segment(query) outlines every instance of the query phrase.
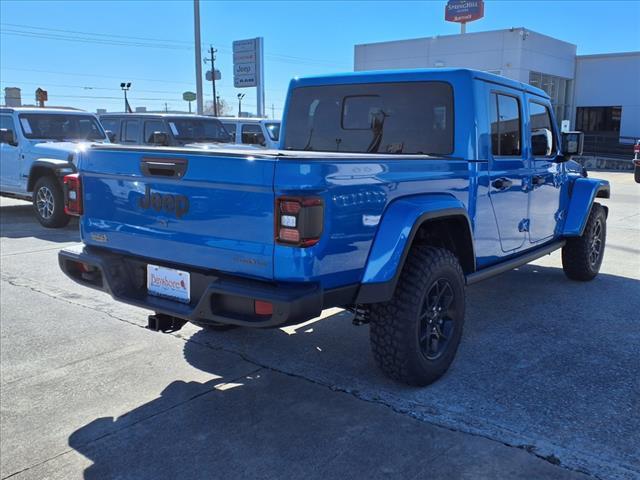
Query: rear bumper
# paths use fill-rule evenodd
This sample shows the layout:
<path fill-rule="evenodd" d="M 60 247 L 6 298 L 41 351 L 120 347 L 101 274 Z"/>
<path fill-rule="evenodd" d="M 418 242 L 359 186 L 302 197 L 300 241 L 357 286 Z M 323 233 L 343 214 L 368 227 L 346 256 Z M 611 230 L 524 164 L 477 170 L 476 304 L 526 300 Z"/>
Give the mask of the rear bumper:
<path fill-rule="evenodd" d="M 332 303 L 348 303 L 349 298 L 356 293 L 357 287 L 346 287 L 326 297 L 320 285 L 313 283 L 273 283 L 196 270 L 152 260 L 118 254 L 93 247 L 77 246 L 61 250 L 58 255 L 60 268 L 71 279 L 83 285 L 109 293 L 114 299 L 129 304 L 187 320 L 204 323 L 211 322 L 253 327 L 273 327 L 303 322 L 319 315 L 323 308 L 336 305 L 326 303 L 328 297 Z M 191 283 L 191 303 L 187 304 L 147 294 L 146 286 L 146 267 L 148 263 L 189 271 Z M 273 315 L 257 315 L 254 311 L 254 300 L 261 300 L 273 303 Z M 91 267 L 90 272 L 82 271 L 81 263 Z"/>

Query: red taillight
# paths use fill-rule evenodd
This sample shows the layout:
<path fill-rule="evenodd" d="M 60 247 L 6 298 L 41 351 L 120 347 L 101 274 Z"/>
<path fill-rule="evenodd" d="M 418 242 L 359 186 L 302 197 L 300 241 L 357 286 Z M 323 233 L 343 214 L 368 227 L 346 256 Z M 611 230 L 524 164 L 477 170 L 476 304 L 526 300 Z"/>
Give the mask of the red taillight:
<path fill-rule="evenodd" d="M 78 173 L 74 173 L 65 176 L 63 181 L 64 185 L 64 202 L 65 206 L 64 209 L 66 214 L 71 215 L 82 215 L 82 197 L 81 178 Z"/>
<path fill-rule="evenodd" d="M 269 315 L 269 316 L 273 314 L 273 307 L 272 303 L 265 301 L 255 300 L 254 304 L 254 308 L 255 314 L 265 316 Z"/>
<path fill-rule="evenodd" d="M 323 223 L 324 209 L 322 199 L 318 198 L 299 198 L 281 197 L 276 200 L 276 242 L 293 246 L 306 247 L 315 245 L 320 239 L 323 228 Z"/>

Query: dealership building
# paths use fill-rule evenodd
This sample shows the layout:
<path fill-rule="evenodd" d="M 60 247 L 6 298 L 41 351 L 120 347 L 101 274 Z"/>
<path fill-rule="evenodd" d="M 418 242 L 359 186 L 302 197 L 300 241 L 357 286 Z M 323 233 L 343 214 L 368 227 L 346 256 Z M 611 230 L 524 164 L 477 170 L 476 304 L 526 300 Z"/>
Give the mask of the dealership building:
<path fill-rule="evenodd" d="M 355 71 L 372 70 L 452 67 L 463 67 L 487 71 L 539 87 L 549 94 L 558 120 L 570 119 L 572 129 L 581 130 L 588 134 L 617 139 L 624 144 L 640 137 L 640 52 L 600 54 L 596 55 L 576 55 L 576 45 L 522 28 L 421 38 L 355 45 L 354 66 Z"/>

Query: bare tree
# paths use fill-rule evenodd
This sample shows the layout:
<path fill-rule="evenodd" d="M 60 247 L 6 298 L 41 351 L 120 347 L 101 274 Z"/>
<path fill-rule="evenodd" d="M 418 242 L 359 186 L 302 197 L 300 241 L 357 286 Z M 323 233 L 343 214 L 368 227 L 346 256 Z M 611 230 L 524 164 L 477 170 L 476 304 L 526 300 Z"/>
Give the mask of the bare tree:
<path fill-rule="evenodd" d="M 230 108 L 228 104 L 225 100 L 218 96 L 217 100 L 218 116 L 225 116 L 230 112 Z M 213 115 L 213 101 L 207 101 L 204 108 L 204 115 Z"/>

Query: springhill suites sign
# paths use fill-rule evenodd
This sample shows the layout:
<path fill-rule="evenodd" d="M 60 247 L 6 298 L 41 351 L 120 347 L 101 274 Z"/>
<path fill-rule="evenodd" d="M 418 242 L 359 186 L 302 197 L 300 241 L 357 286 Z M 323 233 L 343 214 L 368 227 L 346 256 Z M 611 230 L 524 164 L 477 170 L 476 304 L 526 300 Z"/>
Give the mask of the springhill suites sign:
<path fill-rule="evenodd" d="M 445 20 L 450 22 L 465 23 L 483 18 L 484 14 L 484 4 L 483 0 L 449 0 L 445 8 Z"/>

